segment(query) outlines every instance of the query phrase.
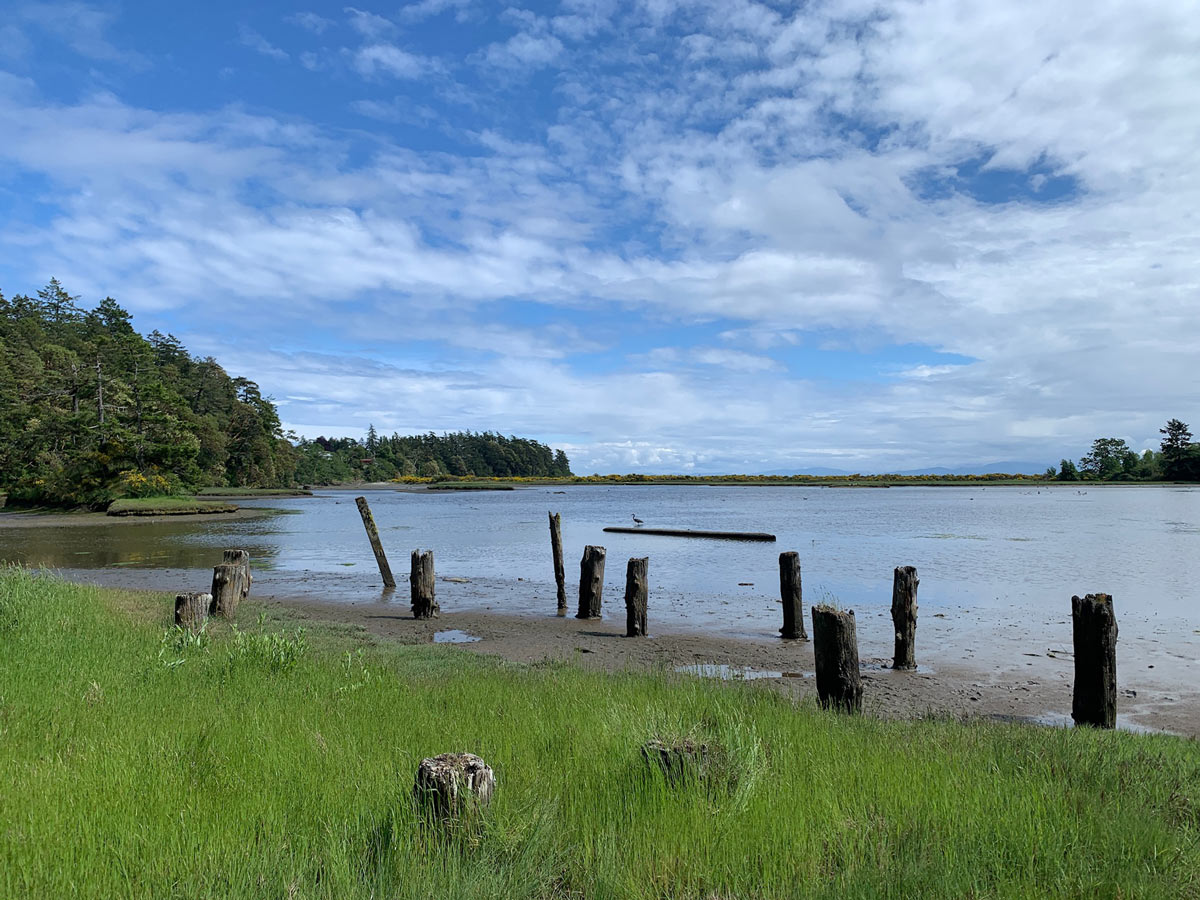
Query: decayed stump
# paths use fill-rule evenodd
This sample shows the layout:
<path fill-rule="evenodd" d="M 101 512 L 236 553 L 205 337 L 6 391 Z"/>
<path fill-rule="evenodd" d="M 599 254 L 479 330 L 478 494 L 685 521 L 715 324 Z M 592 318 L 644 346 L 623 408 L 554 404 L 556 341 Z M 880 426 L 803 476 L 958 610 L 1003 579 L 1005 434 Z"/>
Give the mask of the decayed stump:
<path fill-rule="evenodd" d="M 827 606 L 814 606 L 812 611 L 813 623 L 813 639 L 817 690 L 820 705 L 825 708 L 831 707 L 854 713 L 861 709 L 862 689 L 854 613 Z"/>
<path fill-rule="evenodd" d="M 798 553 L 794 551 L 782 552 L 779 557 L 780 579 L 780 590 L 783 612 L 783 626 L 780 630 L 781 638 L 808 640 L 804 622 L 802 596 L 801 568 Z"/>
<path fill-rule="evenodd" d="M 396 583 L 381 543 L 376 525 L 365 497 L 359 496 L 355 501 L 359 511 L 380 571 L 385 588 L 396 588 Z"/>
<path fill-rule="evenodd" d="M 1114 728 L 1116 720 L 1116 647 L 1118 632 L 1111 594 L 1089 594 L 1084 597 L 1072 596 L 1072 612 L 1075 670 L 1072 711 L 1072 718 L 1077 725 L 1090 725 L 1103 728 Z"/>
<path fill-rule="evenodd" d="M 568 609 L 565 581 L 565 571 L 561 531 L 561 516 L 557 513 L 548 513 L 557 597 L 557 616 L 565 617 Z"/>
<path fill-rule="evenodd" d="M 577 619 L 596 619 L 601 617 L 601 607 L 606 551 L 604 547 L 586 545 L 581 562 L 581 573 Z"/>
<path fill-rule="evenodd" d="M 413 793 L 420 809 L 440 817 L 457 816 L 466 812 L 479 810 L 489 806 L 495 788 L 496 778 L 492 769 L 478 756 L 468 753 L 447 753 L 422 760 L 417 770 Z"/>
<path fill-rule="evenodd" d="M 650 767 L 658 767 L 669 784 L 678 784 L 703 775 L 708 762 L 709 754 L 708 745 L 687 738 L 670 744 L 657 739 L 651 740 L 642 745 L 641 754 Z"/>
<path fill-rule="evenodd" d="M 246 569 L 240 564 L 222 564 L 214 567 L 211 592 L 210 615 L 234 618 L 240 601 L 249 591 L 245 583 L 248 576 Z"/>
<path fill-rule="evenodd" d="M 175 600 L 174 619 L 175 625 L 191 631 L 199 631 L 204 625 L 207 618 L 212 600 L 211 594 L 202 592 L 185 592 L 177 595 Z"/>
<path fill-rule="evenodd" d="M 915 637 L 917 605 L 917 589 L 919 581 L 915 567 L 909 566 L 895 567 L 891 613 L 895 633 L 893 669 L 915 669 Z"/>
<path fill-rule="evenodd" d="M 440 610 L 435 600 L 435 577 L 433 551 L 413 550 L 411 557 L 410 583 L 411 587 L 411 607 L 415 619 L 427 619 L 435 617 Z"/>
<path fill-rule="evenodd" d="M 625 602 L 627 613 L 627 636 L 647 636 L 648 573 L 648 557 L 644 558 L 630 558 L 627 564 Z"/>
<path fill-rule="evenodd" d="M 240 565 L 243 570 L 244 576 L 241 599 L 244 600 L 248 596 L 253 578 L 250 569 L 250 557 L 248 551 L 237 549 L 226 549 L 223 553 L 223 564 L 229 564 Z"/>

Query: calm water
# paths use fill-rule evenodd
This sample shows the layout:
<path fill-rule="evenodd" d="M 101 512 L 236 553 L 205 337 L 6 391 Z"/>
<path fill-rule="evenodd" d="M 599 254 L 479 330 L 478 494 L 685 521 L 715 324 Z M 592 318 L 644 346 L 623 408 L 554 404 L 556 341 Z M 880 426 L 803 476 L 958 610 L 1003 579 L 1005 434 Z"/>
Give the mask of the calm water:
<path fill-rule="evenodd" d="M 1070 595 L 1101 591 L 1114 594 L 1124 640 L 1165 641 L 1188 663 L 1200 663 L 1196 589 L 1200 582 L 1200 489 L 1019 487 L 848 489 L 679 486 L 581 486 L 496 492 L 444 493 L 373 492 L 367 495 L 401 587 L 391 602 L 407 603 L 408 553 L 417 548 L 434 550 L 438 575 L 471 579 L 471 584 L 438 583 L 444 609 L 487 607 L 504 612 L 553 611 L 554 593 L 546 511 L 561 512 L 572 607 L 582 547 L 590 543 L 607 547 L 605 616 L 623 617 L 624 567 L 630 556 L 650 556 L 651 622 L 766 637 L 779 627 L 777 555 L 784 550 L 800 551 L 806 602 L 832 599 L 857 611 L 863 644 L 883 648 L 890 639 L 890 623 L 863 621 L 887 617 L 893 566 L 916 565 L 925 647 L 941 639 L 974 653 L 1004 627 L 1036 635 L 1034 650 L 1069 646 Z M 224 547 L 248 548 L 258 572 L 255 590 L 283 595 L 296 591 L 349 602 L 382 601 L 378 574 L 351 493 L 330 490 L 308 498 L 240 503 L 288 510 L 285 514 L 247 520 L 176 521 L 113 526 L 0 529 L 0 558 L 168 589 L 178 584 L 181 569 L 201 586 Z M 602 533 L 604 525 L 631 525 L 634 513 L 648 526 L 772 532 L 778 543 L 755 544 Z M 170 570 L 169 584 L 154 579 Z"/>

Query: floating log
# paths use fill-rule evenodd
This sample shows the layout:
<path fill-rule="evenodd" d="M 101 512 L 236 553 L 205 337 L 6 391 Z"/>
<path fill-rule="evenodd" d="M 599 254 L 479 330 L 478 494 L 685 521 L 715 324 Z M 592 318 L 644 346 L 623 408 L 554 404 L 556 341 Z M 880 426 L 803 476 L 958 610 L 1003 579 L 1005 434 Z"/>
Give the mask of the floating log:
<path fill-rule="evenodd" d="M 629 559 L 627 565 L 625 599 L 627 614 L 627 637 L 647 636 L 648 572 L 648 557 Z"/>
<path fill-rule="evenodd" d="M 581 565 L 578 608 L 576 619 L 601 619 L 601 607 L 606 551 L 604 547 L 587 545 L 584 549 Z"/>
<path fill-rule="evenodd" d="M 787 639 L 808 640 L 803 617 L 801 568 L 797 551 L 787 551 L 779 555 L 780 581 L 780 590 L 783 612 L 783 626 L 780 630 L 781 637 Z"/>
<path fill-rule="evenodd" d="M 193 632 L 199 631 L 204 625 L 207 618 L 212 600 L 211 594 L 203 592 L 185 592 L 177 595 L 175 600 L 174 619 L 175 625 Z"/>
<path fill-rule="evenodd" d="M 916 569 L 911 566 L 895 567 L 891 613 L 895 632 L 893 669 L 910 670 L 916 668 L 915 655 L 915 636 L 917 605 L 917 589 L 919 582 Z"/>
<path fill-rule="evenodd" d="M 664 529 L 633 527 L 604 527 L 603 532 L 709 539 L 726 540 L 776 542 L 776 536 L 772 534 L 749 532 L 733 532 L 675 529 Z"/>
<path fill-rule="evenodd" d="M 243 591 L 241 599 L 245 600 L 249 593 L 253 578 L 250 569 L 250 557 L 248 551 L 237 549 L 225 549 L 223 553 L 223 563 L 242 566 L 244 578 L 242 587 Z"/>
<path fill-rule="evenodd" d="M 355 500 L 375 556 L 385 587 L 394 589 L 396 584 L 381 543 L 375 522 L 365 497 L 360 496 Z"/>
<path fill-rule="evenodd" d="M 1077 725 L 1088 725 L 1110 729 L 1116 726 L 1116 647 L 1118 632 L 1111 594 L 1089 594 L 1084 597 L 1072 596 L 1072 612 L 1075 670 L 1072 711 L 1072 718 Z"/>
<path fill-rule="evenodd" d="M 421 760 L 416 774 L 413 793 L 419 808 L 437 817 L 452 817 L 481 810 L 489 805 L 495 788 L 496 780 L 493 770 L 478 756 L 468 753 L 448 753 Z"/>
<path fill-rule="evenodd" d="M 231 619 L 235 617 L 240 600 L 249 592 L 244 582 L 249 574 L 241 564 L 222 564 L 214 567 L 211 592 L 210 615 L 223 617 Z"/>
<path fill-rule="evenodd" d="M 567 599 L 565 583 L 565 571 L 561 532 L 561 516 L 557 513 L 548 513 L 551 539 L 553 562 L 557 596 L 557 616 L 565 617 L 567 610 Z"/>
<path fill-rule="evenodd" d="M 815 670 L 819 704 L 825 708 L 836 708 L 848 712 L 858 712 L 861 708 L 862 688 L 854 613 L 827 606 L 814 606 L 812 610 Z"/>
<path fill-rule="evenodd" d="M 427 619 L 436 617 L 440 609 L 435 600 L 435 576 L 433 551 L 413 550 L 411 557 L 411 567 L 410 576 L 412 613 L 415 619 Z"/>

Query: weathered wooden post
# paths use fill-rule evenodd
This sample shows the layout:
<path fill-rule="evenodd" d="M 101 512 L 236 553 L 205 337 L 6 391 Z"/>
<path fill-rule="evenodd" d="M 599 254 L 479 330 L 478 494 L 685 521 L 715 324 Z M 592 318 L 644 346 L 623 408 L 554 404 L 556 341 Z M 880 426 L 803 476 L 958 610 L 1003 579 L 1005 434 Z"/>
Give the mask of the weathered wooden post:
<path fill-rule="evenodd" d="M 194 632 L 200 630 L 204 625 L 207 618 L 212 600 L 211 594 L 202 592 L 185 592 L 177 595 L 175 600 L 174 619 L 175 625 Z"/>
<path fill-rule="evenodd" d="M 850 610 L 843 611 L 830 606 L 814 606 L 812 610 L 814 652 L 818 697 L 820 705 L 825 708 L 833 707 L 849 712 L 858 712 L 861 708 L 862 689 L 854 612 Z"/>
<path fill-rule="evenodd" d="M 780 592 L 783 610 L 783 626 L 780 630 L 781 638 L 808 640 L 803 617 L 801 571 L 798 553 L 793 550 L 779 554 L 780 580 Z"/>
<path fill-rule="evenodd" d="M 625 596 L 625 603 L 627 611 L 627 636 L 647 636 L 648 572 L 648 557 L 643 558 L 630 558 L 627 565 Z"/>
<path fill-rule="evenodd" d="M 379 537 L 375 522 L 365 497 L 360 496 L 355 499 L 358 508 L 376 559 L 385 588 L 394 588 L 396 584 Z"/>
<path fill-rule="evenodd" d="M 433 551 L 413 550 L 411 557 L 410 583 L 411 587 L 411 607 L 415 619 L 427 619 L 435 617 L 440 609 L 435 600 L 435 579 Z"/>
<path fill-rule="evenodd" d="M 604 547 L 586 545 L 581 562 L 581 572 L 577 618 L 582 619 L 592 619 L 601 618 L 601 607 L 606 551 Z"/>
<path fill-rule="evenodd" d="M 1090 725 L 1103 728 L 1114 728 L 1116 719 L 1116 647 L 1118 632 L 1111 594 L 1089 594 L 1084 597 L 1072 596 L 1072 611 L 1075 675 L 1073 694 L 1072 717 L 1076 725 Z"/>
<path fill-rule="evenodd" d="M 561 518 L 559 513 L 548 513 L 557 596 L 557 615 L 564 618 L 568 609 L 565 582 L 565 571 L 561 532 Z"/>
<path fill-rule="evenodd" d="M 919 581 L 915 567 L 910 566 L 895 567 L 891 614 L 894 626 L 895 637 L 893 669 L 915 669 L 915 638 L 917 603 L 917 589 Z"/>
<path fill-rule="evenodd" d="M 417 771 L 413 791 L 418 807 L 422 812 L 437 818 L 457 817 L 463 814 L 477 813 L 489 805 L 495 789 L 496 779 L 493 770 L 478 756 L 468 753 L 448 753 L 421 760 Z"/>
<path fill-rule="evenodd" d="M 250 557 L 248 551 L 237 549 L 225 549 L 223 553 L 223 564 L 240 565 L 243 571 L 242 594 L 241 599 L 244 600 L 248 596 L 253 578 L 250 569 Z"/>
<path fill-rule="evenodd" d="M 240 601 L 249 591 L 245 583 L 248 573 L 241 563 L 224 563 L 214 567 L 211 591 L 210 615 L 234 619 Z"/>

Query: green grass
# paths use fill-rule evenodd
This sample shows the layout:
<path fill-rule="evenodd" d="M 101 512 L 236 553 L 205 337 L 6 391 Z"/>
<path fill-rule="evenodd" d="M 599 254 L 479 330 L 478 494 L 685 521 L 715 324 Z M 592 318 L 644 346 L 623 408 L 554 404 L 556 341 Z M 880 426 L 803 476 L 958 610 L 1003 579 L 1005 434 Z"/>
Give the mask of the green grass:
<path fill-rule="evenodd" d="M 360 633 L 300 631 L 274 624 L 230 629 L 222 624 L 196 639 L 165 628 L 169 600 L 68 585 L 17 569 L 0 570 L 0 897 L 271 898 L 494 898 L 1193 897 L 1200 897 L 1200 748 L 1187 739 L 933 720 L 907 723 L 823 713 L 754 685 L 724 684 L 680 676 L 589 673 L 565 663 L 518 667 L 450 647 L 374 645 Z M 498 772 L 497 796 L 481 824 L 446 829 L 424 822 L 409 800 L 413 776 L 421 757 L 460 749 L 480 753 Z M 645 740 L 689 738 L 710 746 L 708 768 L 674 784 L 646 767 L 638 750 Z"/>
<path fill-rule="evenodd" d="M 200 513 L 231 513 L 237 511 L 238 507 L 232 504 L 218 501 L 200 500 L 189 497 L 152 497 L 148 498 L 126 498 L 113 501 L 107 508 L 107 514 L 113 516 L 135 516 L 182 515 Z"/>

